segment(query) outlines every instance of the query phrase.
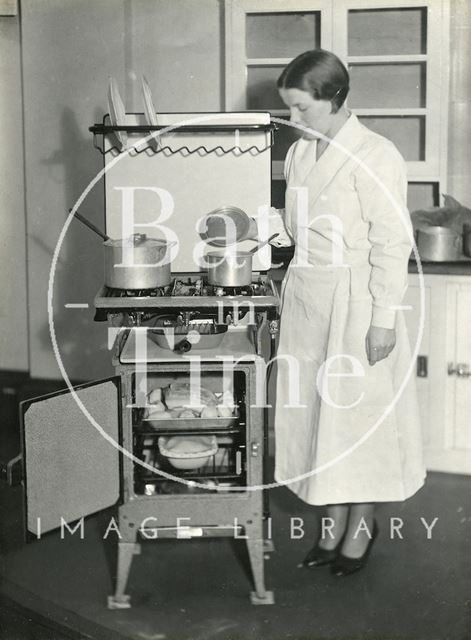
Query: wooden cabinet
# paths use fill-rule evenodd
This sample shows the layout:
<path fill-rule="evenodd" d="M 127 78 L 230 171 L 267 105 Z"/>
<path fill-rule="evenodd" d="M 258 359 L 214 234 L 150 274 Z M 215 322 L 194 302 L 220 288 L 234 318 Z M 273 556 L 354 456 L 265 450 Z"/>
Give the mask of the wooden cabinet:
<path fill-rule="evenodd" d="M 471 375 L 467 375 L 471 368 L 471 276 L 426 274 L 423 279 L 423 296 L 419 275 L 410 275 L 410 282 L 404 303 L 411 308 L 405 312 L 412 346 L 416 343 L 421 324 L 421 296 L 423 300 L 423 330 L 417 357 L 416 378 L 423 429 L 427 468 L 431 470 L 471 474 Z"/>

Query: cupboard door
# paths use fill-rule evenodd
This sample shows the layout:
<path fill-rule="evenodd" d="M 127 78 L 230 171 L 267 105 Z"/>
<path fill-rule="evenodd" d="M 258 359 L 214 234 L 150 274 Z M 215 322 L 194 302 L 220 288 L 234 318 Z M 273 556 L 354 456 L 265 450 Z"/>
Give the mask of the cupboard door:
<path fill-rule="evenodd" d="M 450 369 L 448 376 L 448 389 L 446 447 L 456 452 L 456 456 L 462 458 L 462 463 L 468 465 L 463 471 L 471 473 L 471 430 L 470 426 L 471 404 L 471 283 L 453 282 L 448 285 L 449 330 L 448 335 L 448 365 Z"/>
<path fill-rule="evenodd" d="M 426 466 L 430 470 L 446 472 L 471 474 L 471 434 L 469 418 L 471 414 L 471 376 L 466 376 L 466 365 L 471 371 L 471 336 L 469 330 L 471 323 L 471 287 L 470 278 L 466 276 L 432 275 L 428 274 L 424 276 L 425 294 L 425 329 L 419 354 L 427 358 L 425 367 L 423 360 L 417 368 L 425 377 L 417 377 L 417 386 L 424 438 Z M 411 341 L 417 336 L 420 285 L 418 276 L 412 274 L 405 302 L 412 306 L 412 311 L 408 316 L 408 325 Z"/>
<path fill-rule="evenodd" d="M 415 376 L 424 446 L 430 446 L 431 440 L 431 398 L 430 365 L 434 363 L 431 351 L 430 322 L 431 286 L 426 284 L 424 288 L 424 323 L 422 335 L 418 352 L 416 365 L 412 375 Z M 420 327 L 421 305 L 420 285 L 416 277 L 410 276 L 410 282 L 403 303 L 406 308 L 404 313 L 407 325 L 411 349 L 415 349 L 419 334 Z"/>
<path fill-rule="evenodd" d="M 69 523 L 117 503 L 120 493 L 120 455 L 112 441 L 120 442 L 120 383 L 118 377 L 77 387 L 73 391 L 101 429 L 102 433 L 91 423 L 69 390 L 23 402 L 21 406 L 23 429 L 23 445 L 26 518 L 25 522 L 26 530 L 35 534 L 38 530 L 38 518 L 40 518 L 40 529 L 42 533 L 58 528 L 63 521 Z"/>

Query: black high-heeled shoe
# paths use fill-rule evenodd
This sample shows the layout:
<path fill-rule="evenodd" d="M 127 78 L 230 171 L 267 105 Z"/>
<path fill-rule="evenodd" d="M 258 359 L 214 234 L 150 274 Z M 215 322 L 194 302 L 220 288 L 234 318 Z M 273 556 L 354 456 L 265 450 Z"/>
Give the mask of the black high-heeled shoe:
<path fill-rule="evenodd" d="M 319 539 L 308 553 L 301 564 L 297 566 L 301 568 L 311 568 L 330 564 L 335 561 L 342 545 L 345 534 L 345 531 L 335 548 L 330 550 L 319 547 Z"/>
<path fill-rule="evenodd" d="M 331 571 L 335 576 L 342 577 L 352 574 L 364 568 L 368 560 L 374 542 L 379 532 L 379 529 L 376 521 L 374 519 L 372 536 L 368 543 L 366 550 L 360 558 L 354 558 L 344 555 L 340 551 L 331 566 Z"/>

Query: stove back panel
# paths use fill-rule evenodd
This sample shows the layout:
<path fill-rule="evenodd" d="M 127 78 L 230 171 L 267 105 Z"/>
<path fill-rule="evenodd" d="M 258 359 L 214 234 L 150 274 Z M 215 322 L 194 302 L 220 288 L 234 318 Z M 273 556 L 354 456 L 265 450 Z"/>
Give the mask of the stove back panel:
<path fill-rule="evenodd" d="M 153 153 L 149 150 L 138 155 L 110 152 L 105 155 L 107 170 L 105 177 L 106 205 L 106 233 L 113 238 L 123 238 L 122 221 L 123 193 L 120 187 L 148 187 L 164 189 L 171 194 L 174 204 L 173 212 L 163 224 L 175 232 L 179 243 L 178 252 L 172 262 L 172 273 L 190 273 L 204 270 L 196 264 L 193 253 L 201 239 L 196 229 L 197 221 L 212 210 L 225 205 L 235 205 L 255 217 L 260 206 L 269 206 L 271 198 L 271 167 L 270 132 L 236 132 L 236 124 L 269 124 L 270 118 L 268 113 L 217 114 L 201 114 L 158 114 L 159 124 L 167 126 L 171 124 L 211 124 L 234 125 L 234 132 L 172 133 L 163 138 L 163 144 L 175 151 L 184 145 L 191 151 L 202 146 L 211 149 L 220 146 L 227 150 L 237 144 L 243 150 L 253 145 L 266 150 L 260 153 L 205 153 L 167 152 Z M 136 190 L 134 204 L 136 225 L 154 222 L 161 212 L 161 202 L 157 194 L 148 190 Z M 266 247 L 254 256 L 253 271 L 267 271 L 271 266 L 271 247 Z M 144 116 L 137 114 L 126 114 L 126 124 L 145 124 Z M 137 226 L 134 232 L 146 232 L 149 236 L 164 237 L 156 228 Z M 147 135 L 140 133 L 127 135 L 132 145 Z M 241 249 L 254 247 L 252 240 L 240 244 Z M 108 150 L 112 146 L 107 139 Z"/>

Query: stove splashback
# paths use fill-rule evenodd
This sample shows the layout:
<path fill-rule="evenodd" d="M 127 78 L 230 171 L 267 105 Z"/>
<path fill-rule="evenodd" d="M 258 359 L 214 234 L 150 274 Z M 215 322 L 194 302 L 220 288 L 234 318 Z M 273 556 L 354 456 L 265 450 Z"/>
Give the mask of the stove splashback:
<path fill-rule="evenodd" d="M 271 132 L 264 130 L 238 130 L 237 125 L 267 125 L 270 121 L 269 113 L 222 113 L 200 114 L 158 114 L 159 125 L 168 126 L 179 123 L 189 125 L 231 125 L 232 131 L 178 132 L 178 128 L 161 138 L 161 145 L 170 148 L 156 153 L 149 149 L 139 154 L 134 152 L 118 154 L 111 149 L 114 141 L 107 136 L 105 142 L 105 155 L 106 233 L 113 238 L 123 238 L 123 198 L 130 197 L 129 187 L 134 187 L 135 232 L 146 232 L 149 236 L 164 237 L 154 226 L 141 226 L 153 224 L 167 206 L 168 218 L 161 223 L 173 231 L 178 239 L 178 251 L 172 262 L 172 273 L 193 273 L 204 269 L 198 266 L 194 258 L 195 247 L 202 241 L 196 229 L 198 220 L 211 211 L 225 205 L 235 205 L 255 217 L 260 207 L 271 205 Z M 253 271 L 267 271 L 271 266 L 271 247 L 266 247 L 254 256 Z M 126 114 L 126 125 L 147 124 L 141 114 Z M 226 152 L 234 146 L 244 150 L 255 145 L 261 152 Z M 147 133 L 127 134 L 131 145 L 141 138 L 147 137 Z M 171 194 L 171 201 L 165 203 L 155 189 Z M 240 249 L 253 247 L 252 241 L 240 243 Z M 213 151 L 207 154 L 202 147 Z"/>

